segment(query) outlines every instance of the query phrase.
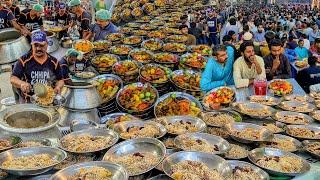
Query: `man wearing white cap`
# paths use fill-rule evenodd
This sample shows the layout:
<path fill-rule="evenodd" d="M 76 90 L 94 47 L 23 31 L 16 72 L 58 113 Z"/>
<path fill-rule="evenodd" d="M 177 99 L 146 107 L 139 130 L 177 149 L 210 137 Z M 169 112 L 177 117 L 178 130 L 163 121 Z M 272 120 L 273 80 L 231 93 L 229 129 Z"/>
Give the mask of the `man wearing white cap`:
<path fill-rule="evenodd" d="M 96 17 L 96 23 L 92 25 L 91 29 L 90 27 L 90 32 L 86 38 L 84 38 L 88 40 L 91 39 L 93 36 L 93 41 L 104 40 L 105 38 L 108 34 L 117 32 L 117 27 L 111 22 L 110 21 L 111 17 L 111 13 L 107 10 L 101 9 L 95 13 Z"/>

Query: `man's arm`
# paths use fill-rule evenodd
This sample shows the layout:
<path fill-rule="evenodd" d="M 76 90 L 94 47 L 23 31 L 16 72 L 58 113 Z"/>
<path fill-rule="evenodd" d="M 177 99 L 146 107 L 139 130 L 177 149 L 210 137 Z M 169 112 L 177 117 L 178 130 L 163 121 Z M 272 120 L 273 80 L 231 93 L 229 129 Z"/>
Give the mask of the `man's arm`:
<path fill-rule="evenodd" d="M 234 80 L 236 88 L 239 88 L 248 87 L 250 82 L 249 79 L 243 79 L 241 75 L 241 69 L 240 65 L 239 60 L 235 60 L 237 61 L 235 62 L 233 68 L 233 72 Z"/>
<path fill-rule="evenodd" d="M 204 71 L 201 76 L 200 85 L 201 90 L 204 91 L 209 91 L 214 88 L 222 86 L 223 86 L 227 83 L 223 80 L 219 81 L 213 81 L 212 78 L 215 72 L 216 67 L 215 66 L 214 59 L 209 59 L 209 60 L 206 66 Z"/>
<path fill-rule="evenodd" d="M 86 18 L 84 18 L 81 22 L 81 27 L 83 31 L 82 39 L 86 38 L 89 34 L 90 32 L 90 20 Z"/>
<path fill-rule="evenodd" d="M 288 61 L 287 57 L 283 56 L 282 58 L 285 58 L 283 59 L 284 61 L 284 65 L 283 74 L 281 76 L 282 79 L 286 79 L 291 78 L 291 66 L 289 60 Z"/>

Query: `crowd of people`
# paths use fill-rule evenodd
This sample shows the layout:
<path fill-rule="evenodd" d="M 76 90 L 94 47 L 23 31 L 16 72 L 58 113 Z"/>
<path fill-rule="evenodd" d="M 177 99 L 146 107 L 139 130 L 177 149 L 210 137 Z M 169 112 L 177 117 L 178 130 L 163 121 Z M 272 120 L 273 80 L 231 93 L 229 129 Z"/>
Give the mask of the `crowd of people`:
<path fill-rule="evenodd" d="M 222 5 L 217 8 L 188 9 L 180 19 L 180 32 L 188 37 L 187 45 L 204 44 L 210 45 L 213 49 L 212 57 L 210 57 L 202 74 L 200 85 L 203 91 L 208 91 L 219 86 L 234 85 L 238 88 L 248 87 L 257 79 L 295 78 L 305 91 L 309 93 L 309 86 L 320 83 L 320 69 L 317 65 L 320 61 L 320 13 L 308 6 L 296 7 L 291 7 L 283 5 L 272 5 L 244 3 L 231 6 Z M 55 25 L 58 25 L 64 29 L 59 33 L 59 37 L 68 36 L 75 40 L 80 39 L 95 41 L 103 40 L 108 34 L 118 32 L 118 27 L 111 22 L 112 12 L 105 10 L 111 7 L 102 0 L 98 0 L 94 8 L 96 14 L 92 14 L 87 5 L 83 5 L 81 0 L 72 0 L 67 3 L 55 0 L 51 4 L 53 12 L 48 12 L 48 3 L 44 6 L 37 4 L 21 11 L 11 0 L 1 2 L 0 9 L 0 29 L 13 27 L 26 36 L 32 45 L 32 50 L 18 60 L 13 70 L 11 81 L 14 87 L 21 89 L 23 93 L 29 93 L 33 84 L 39 82 L 57 81 L 55 91 L 59 93 L 65 79 L 68 79 L 67 70 L 62 68 L 72 66 L 82 59 L 81 53 L 73 49 L 69 50 L 64 59 L 59 61 L 46 53 L 47 43 L 43 23 L 43 13 L 50 17 L 54 14 Z M 298 61 L 306 61 L 306 66 L 300 69 L 294 65 Z M 92 16 L 96 18 L 92 23 Z M 86 64 L 81 65 L 82 70 Z"/>

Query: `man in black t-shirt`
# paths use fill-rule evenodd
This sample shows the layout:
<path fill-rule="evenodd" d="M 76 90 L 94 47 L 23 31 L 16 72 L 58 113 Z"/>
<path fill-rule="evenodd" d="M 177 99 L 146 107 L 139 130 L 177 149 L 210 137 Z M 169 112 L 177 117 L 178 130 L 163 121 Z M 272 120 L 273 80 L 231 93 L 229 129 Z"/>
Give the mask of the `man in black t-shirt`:
<path fill-rule="evenodd" d="M 67 36 L 67 30 L 69 26 L 70 20 L 70 16 L 67 11 L 66 8 L 66 4 L 64 3 L 60 3 L 58 7 L 58 11 L 56 16 L 55 18 L 55 22 L 58 24 L 56 25 L 63 28 L 63 31 L 59 32 L 59 36 L 60 38 L 64 36 Z"/>
<path fill-rule="evenodd" d="M 78 23 L 77 24 L 79 28 L 80 36 L 83 40 L 84 39 L 89 35 L 90 31 L 91 15 L 81 7 L 81 1 L 79 0 L 71 0 L 68 5 L 71 9 L 71 12 L 75 14 L 76 14 L 76 19 L 74 23 Z"/>
<path fill-rule="evenodd" d="M 11 84 L 15 87 L 21 90 L 20 99 L 21 102 L 29 101 L 28 96 L 25 94 L 31 95 L 31 89 L 34 84 L 39 83 L 50 85 L 54 87 L 55 93 L 59 94 L 61 91 L 61 89 L 64 85 L 64 81 L 60 66 L 58 60 L 50 55 L 46 52 L 48 45 L 46 38 L 46 33 L 41 31 L 37 31 L 32 34 L 31 40 L 32 50 L 18 59 L 18 60 L 14 66 L 10 80 Z"/>
<path fill-rule="evenodd" d="M 43 31 L 44 30 L 43 25 L 43 21 L 41 17 L 41 13 L 42 14 L 44 9 L 42 5 L 38 4 L 35 4 L 32 9 L 26 9 L 22 11 L 18 20 L 19 25 L 21 26 L 28 31 L 28 35 L 31 36 L 32 31 L 39 30 Z"/>
<path fill-rule="evenodd" d="M 20 8 L 18 6 L 14 5 L 12 0 L 5 0 L 6 7 L 11 10 L 15 18 L 18 19 L 20 16 Z"/>

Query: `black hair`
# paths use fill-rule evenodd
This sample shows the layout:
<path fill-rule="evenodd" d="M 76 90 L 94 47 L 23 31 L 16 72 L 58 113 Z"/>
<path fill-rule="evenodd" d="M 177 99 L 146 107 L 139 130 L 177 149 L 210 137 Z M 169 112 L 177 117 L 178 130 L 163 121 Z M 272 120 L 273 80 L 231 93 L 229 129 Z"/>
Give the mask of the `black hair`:
<path fill-rule="evenodd" d="M 232 18 L 229 19 L 230 26 L 231 25 L 236 25 L 237 20 L 236 19 L 232 17 Z"/>
<path fill-rule="evenodd" d="M 229 35 L 225 35 L 224 37 L 223 35 L 222 41 L 223 43 L 227 41 L 231 41 L 232 39 L 233 38 Z"/>
<path fill-rule="evenodd" d="M 232 35 L 236 34 L 235 31 L 231 30 L 228 32 L 229 37 L 230 36 L 234 36 Z"/>
<path fill-rule="evenodd" d="M 213 52 L 213 56 L 217 56 L 219 51 L 226 51 L 227 50 L 226 46 L 222 45 L 216 45 L 212 48 Z"/>
<path fill-rule="evenodd" d="M 274 39 L 273 40 L 272 39 L 268 45 L 270 50 L 272 46 L 281 46 L 282 48 L 283 44 L 280 39 Z"/>
<path fill-rule="evenodd" d="M 308 59 L 308 64 L 311 66 L 315 66 L 317 61 L 317 57 L 313 56 L 310 56 Z"/>
<path fill-rule="evenodd" d="M 271 40 L 275 38 L 275 33 L 272 31 L 268 31 L 265 35 L 266 42 L 269 43 L 270 43 Z"/>
<path fill-rule="evenodd" d="M 303 39 L 299 39 L 298 42 L 299 43 L 300 42 L 304 42 L 304 40 Z"/>
<path fill-rule="evenodd" d="M 182 30 L 184 28 L 188 28 L 188 26 L 183 24 L 179 26 L 179 30 Z"/>
<path fill-rule="evenodd" d="M 315 41 L 315 43 L 320 43 L 320 38 L 316 38 Z"/>
<path fill-rule="evenodd" d="M 254 47 L 254 45 L 252 41 L 244 41 L 240 46 L 240 52 L 242 52 L 243 53 L 246 49 L 249 45 L 250 46 Z"/>

